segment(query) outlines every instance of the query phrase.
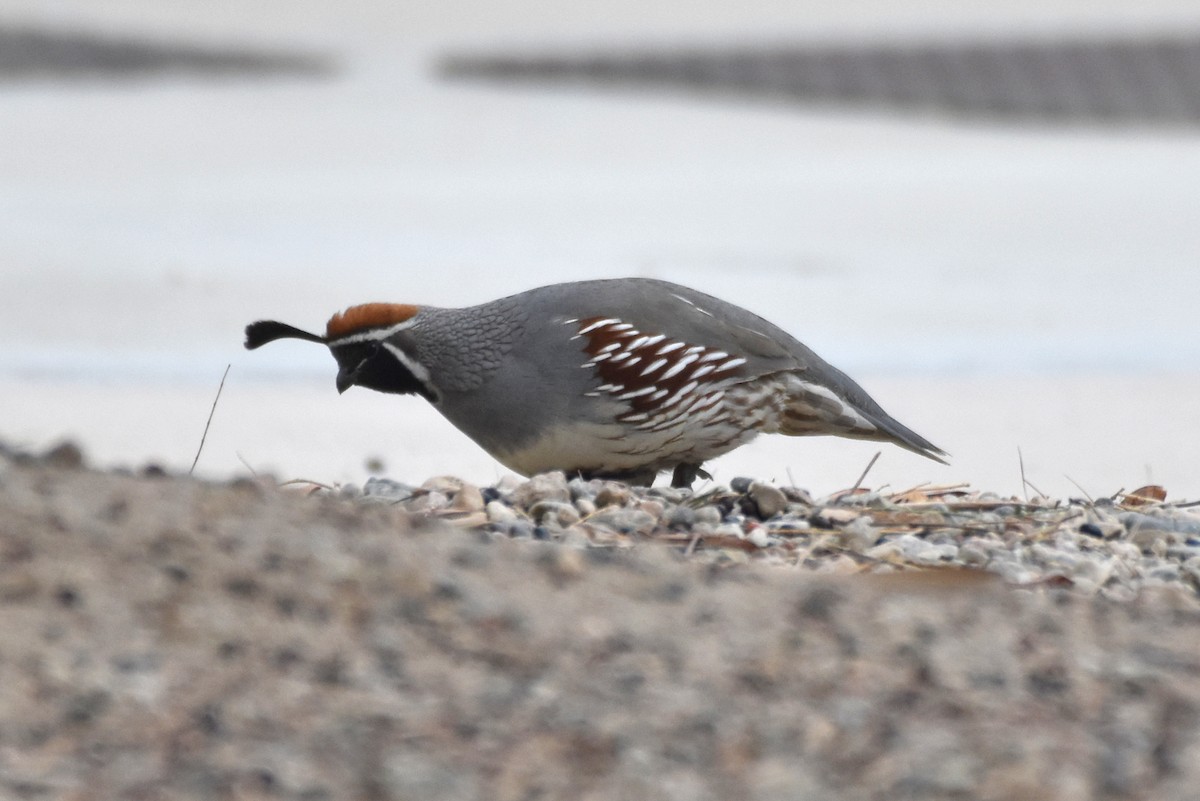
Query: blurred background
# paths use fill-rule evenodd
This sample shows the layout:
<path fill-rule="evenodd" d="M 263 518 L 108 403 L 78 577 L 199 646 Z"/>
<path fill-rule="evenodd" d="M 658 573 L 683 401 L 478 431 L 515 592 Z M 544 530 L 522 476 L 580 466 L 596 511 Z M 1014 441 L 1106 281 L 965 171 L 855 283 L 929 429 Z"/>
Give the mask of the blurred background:
<path fill-rule="evenodd" d="M 1200 495 L 1200 269 L 1200 9 L 1192 0 L 1019 2 L 585 2 L 185 1 L 0 0 L 0 441 L 34 450 L 74 437 L 97 465 L 189 467 L 225 366 L 232 365 L 196 472 L 213 478 L 252 471 L 331 482 L 364 480 L 374 459 L 389 476 L 414 483 L 443 472 L 490 484 L 505 471 L 420 400 L 334 390 L 334 362 L 322 348 L 291 341 L 249 354 L 240 347 L 245 323 L 267 317 L 318 330 L 336 309 L 370 300 L 466 306 L 549 282 L 641 274 L 686 283 L 763 314 L 856 378 L 889 412 L 954 455 L 948 468 L 886 446 L 866 483 L 901 490 L 926 480 L 1022 494 L 1019 448 L 1029 482 L 1050 495 L 1104 495 L 1156 481 L 1175 497 Z M 710 465 L 719 481 L 747 474 L 828 492 L 852 484 L 881 445 L 768 436 Z"/>

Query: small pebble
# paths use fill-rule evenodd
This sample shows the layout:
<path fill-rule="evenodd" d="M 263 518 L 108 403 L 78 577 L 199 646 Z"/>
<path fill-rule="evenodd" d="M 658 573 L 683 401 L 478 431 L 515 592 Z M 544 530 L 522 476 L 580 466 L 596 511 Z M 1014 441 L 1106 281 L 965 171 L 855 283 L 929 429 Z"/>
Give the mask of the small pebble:
<path fill-rule="evenodd" d="M 686 491 L 668 486 L 658 486 L 647 489 L 648 496 L 660 499 L 668 504 L 677 504 L 683 501 Z"/>
<path fill-rule="evenodd" d="M 436 491 L 420 492 L 410 501 L 406 504 L 406 508 L 410 511 L 416 513 L 427 513 L 436 512 L 449 506 L 449 498 L 443 493 Z"/>
<path fill-rule="evenodd" d="M 662 517 L 665 510 L 665 505 L 660 501 L 651 499 L 641 501 L 637 506 L 641 511 L 657 519 Z"/>
<path fill-rule="evenodd" d="M 464 486 L 463 480 L 452 476 L 436 476 L 428 479 L 420 485 L 421 489 L 440 492 L 447 496 L 451 496 L 458 492 L 460 488 Z"/>
<path fill-rule="evenodd" d="M 568 489 L 572 501 L 577 502 L 581 499 L 590 499 L 595 493 L 594 489 L 591 485 L 591 482 L 586 481 L 579 477 L 575 477 L 568 481 Z"/>
<path fill-rule="evenodd" d="M 52 447 L 42 455 L 41 459 L 45 466 L 62 469 L 79 469 L 83 467 L 85 460 L 83 452 L 79 445 L 70 441 L 65 441 Z"/>
<path fill-rule="evenodd" d="M 754 545 L 759 548 L 767 548 L 779 543 L 779 539 L 770 536 L 767 528 L 763 526 L 755 525 L 745 534 L 745 539 Z"/>
<path fill-rule="evenodd" d="M 516 521 L 518 517 L 517 513 L 511 508 L 498 500 L 494 500 L 487 503 L 485 509 L 490 523 L 503 525 Z"/>
<path fill-rule="evenodd" d="M 565 476 L 562 472 L 552 472 L 534 476 L 524 483 L 518 486 L 512 493 L 514 505 L 524 508 L 528 508 L 538 501 L 556 501 L 566 503 L 572 501 Z"/>
<path fill-rule="evenodd" d="M 640 510 L 603 508 L 591 519 L 596 523 L 606 526 L 616 531 L 628 533 L 649 533 L 657 523 L 657 519 Z"/>
<path fill-rule="evenodd" d="M 481 512 L 486 508 L 483 495 L 479 488 L 469 483 L 462 483 L 453 496 L 453 500 L 448 509 L 458 512 L 469 513 Z"/>
<path fill-rule="evenodd" d="M 367 480 L 362 488 L 362 496 L 397 502 L 406 501 L 412 497 L 414 488 L 408 485 L 386 478 L 372 477 Z"/>
<path fill-rule="evenodd" d="M 530 521 L 518 519 L 508 524 L 507 534 L 514 539 L 533 539 L 535 527 Z"/>
<path fill-rule="evenodd" d="M 550 525 L 560 528 L 564 528 L 579 522 L 581 518 L 579 512 L 573 504 L 567 502 L 551 501 L 540 501 L 532 506 L 529 510 L 529 514 L 532 519 L 544 525 Z"/>
<path fill-rule="evenodd" d="M 880 533 L 878 529 L 871 524 L 871 518 L 864 516 L 855 519 L 839 531 L 839 538 L 844 546 L 854 551 L 862 552 L 873 546 L 879 539 Z"/>
<path fill-rule="evenodd" d="M 680 529 L 689 529 L 695 524 L 697 517 L 696 511 L 689 507 L 683 506 L 676 506 L 669 511 L 667 518 L 667 525 L 672 528 Z"/>
<path fill-rule="evenodd" d="M 765 520 L 774 516 L 786 510 L 788 503 L 787 498 L 781 490 L 774 486 L 761 482 L 752 482 L 748 487 L 748 493 L 757 505 L 760 517 Z"/>
<path fill-rule="evenodd" d="M 602 508 L 614 506 L 623 507 L 629 502 L 631 495 L 629 488 L 622 484 L 614 482 L 605 482 L 596 495 L 594 501 L 597 508 Z"/>

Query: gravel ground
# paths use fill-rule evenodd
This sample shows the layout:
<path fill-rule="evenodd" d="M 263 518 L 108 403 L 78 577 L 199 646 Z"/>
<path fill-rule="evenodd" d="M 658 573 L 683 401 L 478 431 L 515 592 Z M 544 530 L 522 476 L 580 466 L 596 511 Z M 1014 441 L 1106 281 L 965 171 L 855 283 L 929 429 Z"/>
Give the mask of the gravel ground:
<path fill-rule="evenodd" d="M 863 491 L 819 500 L 749 482 L 682 495 L 546 477 L 487 489 L 438 478 L 417 489 L 386 481 L 318 493 L 246 479 L 223 486 L 156 474 L 126 475 L 88 471 L 69 447 L 42 458 L 0 457 L 0 795 L 6 798 L 255 799 L 1002 799 L 1192 799 L 1200 782 L 1200 612 L 1195 579 L 1195 509 L 1129 497 L 1094 503 L 994 500 L 945 487 L 884 496 Z"/>

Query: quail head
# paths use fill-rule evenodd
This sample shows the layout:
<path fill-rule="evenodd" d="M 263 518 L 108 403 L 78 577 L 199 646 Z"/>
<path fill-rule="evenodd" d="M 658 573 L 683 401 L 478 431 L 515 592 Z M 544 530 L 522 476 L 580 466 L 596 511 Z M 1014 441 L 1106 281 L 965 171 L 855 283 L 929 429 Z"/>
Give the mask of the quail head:
<path fill-rule="evenodd" d="M 889 442 L 942 463 L 944 452 L 888 415 L 858 384 L 778 327 L 748 311 L 698 291 L 659 280 L 630 278 L 549 285 L 473 307 L 457 309 L 386 303 L 356 305 L 330 318 L 323 337 L 276 321 L 259 321 L 246 326 L 246 347 L 251 350 L 283 337 L 327 344 L 338 364 L 337 391 L 356 385 L 383 392 L 422 395 L 452 423 L 508 468 L 525 475 L 552 470 L 650 485 L 659 471 L 673 470 L 673 486 L 690 486 L 706 461 L 747 443 L 758 434 L 831 435 Z"/>

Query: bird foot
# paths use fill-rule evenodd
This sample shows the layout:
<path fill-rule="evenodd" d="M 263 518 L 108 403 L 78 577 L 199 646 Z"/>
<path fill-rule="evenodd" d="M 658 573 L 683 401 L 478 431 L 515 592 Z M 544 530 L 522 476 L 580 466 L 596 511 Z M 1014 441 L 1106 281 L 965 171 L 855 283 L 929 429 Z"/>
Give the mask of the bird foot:
<path fill-rule="evenodd" d="M 707 471 L 703 470 L 701 464 L 681 463 L 674 468 L 671 484 L 672 488 L 686 489 L 690 489 L 697 477 L 710 481 L 712 477 Z"/>

